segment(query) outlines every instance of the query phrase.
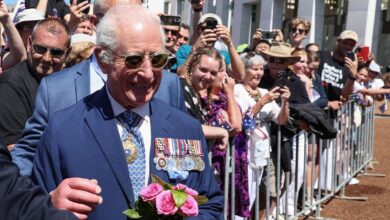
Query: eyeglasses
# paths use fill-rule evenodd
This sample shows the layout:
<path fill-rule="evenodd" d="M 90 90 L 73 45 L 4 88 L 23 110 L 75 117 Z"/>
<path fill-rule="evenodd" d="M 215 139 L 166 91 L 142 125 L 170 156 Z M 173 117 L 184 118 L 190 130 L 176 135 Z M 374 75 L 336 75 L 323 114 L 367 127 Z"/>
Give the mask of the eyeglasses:
<path fill-rule="evenodd" d="M 268 59 L 268 62 L 271 63 L 283 64 L 286 62 L 282 59 L 276 58 L 272 58 L 272 57 Z"/>
<path fill-rule="evenodd" d="M 50 55 L 53 57 L 60 57 L 64 54 L 66 50 L 64 49 L 52 48 L 41 45 L 35 44 L 33 44 L 33 48 L 35 52 L 42 55 L 46 54 L 47 51 L 49 51 Z"/>
<path fill-rule="evenodd" d="M 292 28 L 291 31 L 292 33 L 296 33 L 298 30 L 299 34 L 301 34 L 302 35 L 306 30 L 298 28 Z"/>
<path fill-rule="evenodd" d="M 142 65 L 145 60 L 145 53 L 130 53 L 124 56 L 120 56 L 120 57 L 125 59 L 124 60 L 126 67 L 130 69 L 134 69 L 138 68 Z M 162 68 L 167 64 L 169 56 L 167 53 L 161 52 L 155 52 L 157 53 L 149 54 L 148 56 L 150 61 L 153 68 L 158 68 L 156 69 Z"/>

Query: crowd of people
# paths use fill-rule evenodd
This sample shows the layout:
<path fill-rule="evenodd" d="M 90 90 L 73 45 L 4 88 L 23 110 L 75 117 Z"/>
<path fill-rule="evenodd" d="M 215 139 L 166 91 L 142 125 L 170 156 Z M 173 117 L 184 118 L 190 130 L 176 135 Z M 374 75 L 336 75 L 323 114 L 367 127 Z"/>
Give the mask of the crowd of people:
<path fill-rule="evenodd" d="M 352 30 L 343 30 L 338 37 L 333 51 L 324 51 L 315 41 L 304 46 L 303 42 L 310 32 L 311 23 L 302 17 L 289 20 L 288 37 L 279 29 L 266 31 L 259 28 L 253 34 L 252 40 L 242 45 L 234 45 L 229 29 L 216 14 L 202 12 L 207 0 L 192 1 L 192 24 L 181 23 L 180 16 L 153 13 L 142 6 L 142 0 L 95 0 L 93 5 L 87 1 L 73 0 L 69 6 L 62 1 L 42 0 L 26 0 L 26 9 L 18 13 L 13 22 L 4 1 L 0 0 L 0 20 L 6 41 L 2 48 L 0 62 L 0 216 L 11 219 L 127 219 L 121 212 L 130 207 L 134 208 L 142 188 L 150 182 L 152 173 L 170 184 L 182 183 L 194 189 L 209 200 L 199 207 L 199 215 L 188 219 L 223 219 L 224 201 L 225 171 L 226 148 L 230 142 L 235 145 L 235 219 L 247 218 L 253 215 L 255 197 L 260 197 L 260 220 L 266 219 L 267 212 L 273 220 L 277 199 L 288 206 L 293 206 L 295 189 L 301 187 L 306 176 L 307 199 L 313 199 L 311 193 L 318 175 L 319 153 L 318 140 L 310 139 L 307 150 L 303 140 L 306 132 L 324 139 L 336 138 L 337 132 L 331 121 L 338 120 L 336 112 L 350 99 L 362 106 L 373 105 L 375 100 L 387 99 L 390 89 L 390 72 L 385 74 L 365 45 L 358 45 L 358 35 Z M 291 173 L 290 183 L 281 185 L 278 172 Z M 287 215 L 292 215 L 293 208 L 289 207 Z"/>

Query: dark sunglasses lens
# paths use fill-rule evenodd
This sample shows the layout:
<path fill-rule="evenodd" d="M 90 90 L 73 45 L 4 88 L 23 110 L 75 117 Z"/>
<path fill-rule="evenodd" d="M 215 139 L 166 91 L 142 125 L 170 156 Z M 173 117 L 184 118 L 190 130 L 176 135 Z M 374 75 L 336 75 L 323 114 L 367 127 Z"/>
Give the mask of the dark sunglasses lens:
<path fill-rule="evenodd" d="M 47 51 L 49 49 L 43 46 L 38 45 L 34 45 L 34 49 L 37 53 L 41 54 L 45 54 Z"/>
<path fill-rule="evenodd" d="M 125 60 L 125 64 L 127 67 L 132 69 L 137 68 L 142 64 L 143 60 L 143 56 L 139 55 L 128 55 L 130 56 L 126 56 Z"/>
<path fill-rule="evenodd" d="M 168 60 L 168 54 L 155 54 L 157 55 L 153 55 L 151 59 L 151 63 L 154 68 L 161 68 L 165 66 Z"/>
<path fill-rule="evenodd" d="M 51 49 L 50 52 L 52 56 L 61 56 L 66 52 L 64 50 L 58 49 Z"/>

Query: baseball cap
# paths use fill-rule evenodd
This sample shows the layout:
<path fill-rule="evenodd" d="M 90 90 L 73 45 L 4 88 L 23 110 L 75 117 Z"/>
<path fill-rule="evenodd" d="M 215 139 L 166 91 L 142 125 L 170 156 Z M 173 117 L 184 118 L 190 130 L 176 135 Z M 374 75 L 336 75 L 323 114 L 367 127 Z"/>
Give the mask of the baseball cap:
<path fill-rule="evenodd" d="M 343 40 L 347 39 L 351 39 L 355 41 L 356 42 L 358 41 L 358 37 L 357 33 L 351 30 L 347 30 L 343 31 L 339 36 L 339 39 Z"/>
<path fill-rule="evenodd" d="M 202 16 L 198 22 L 198 26 L 199 25 L 203 23 L 207 20 L 212 19 L 216 20 L 218 25 L 222 25 L 222 22 L 221 18 L 217 15 L 212 13 L 209 13 L 205 14 Z"/>
<path fill-rule="evenodd" d="M 26 9 L 16 15 L 15 20 L 15 26 L 24 22 L 31 21 L 39 21 L 44 19 L 44 17 L 41 12 L 33 8 L 28 8 L 30 9 Z"/>
<path fill-rule="evenodd" d="M 369 66 L 369 70 L 373 72 L 377 72 L 375 73 L 379 74 L 381 73 L 380 67 L 377 63 L 373 62 L 371 62 Z"/>

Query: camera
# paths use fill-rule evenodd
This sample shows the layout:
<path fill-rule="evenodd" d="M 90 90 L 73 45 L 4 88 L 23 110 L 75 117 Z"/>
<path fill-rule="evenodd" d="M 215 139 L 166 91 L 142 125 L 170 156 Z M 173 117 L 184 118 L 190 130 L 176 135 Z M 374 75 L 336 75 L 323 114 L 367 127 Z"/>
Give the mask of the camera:
<path fill-rule="evenodd" d="M 162 25 L 173 26 L 180 26 L 181 22 L 181 17 L 179 16 L 163 15 L 160 16 L 160 20 L 162 24 Z"/>
<path fill-rule="evenodd" d="M 290 75 L 289 74 L 287 71 L 279 71 L 277 75 L 276 85 L 275 83 L 275 85 L 281 88 L 287 85 L 289 78 Z"/>
<path fill-rule="evenodd" d="M 200 0 L 191 0 L 191 4 L 199 4 L 200 2 Z"/>
<path fill-rule="evenodd" d="M 355 53 L 351 51 L 349 52 L 347 52 L 346 56 L 353 61 L 355 60 Z"/>
<path fill-rule="evenodd" d="M 262 40 L 263 39 L 274 39 L 276 36 L 276 32 L 272 31 L 261 31 Z"/>
<path fill-rule="evenodd" d="M 211 30 L 215 29 L 218 23 L 217 20 L 213 19 L 210 19 L 206 20 L 206 25 L 205 29 L 213 29 Z"/>

